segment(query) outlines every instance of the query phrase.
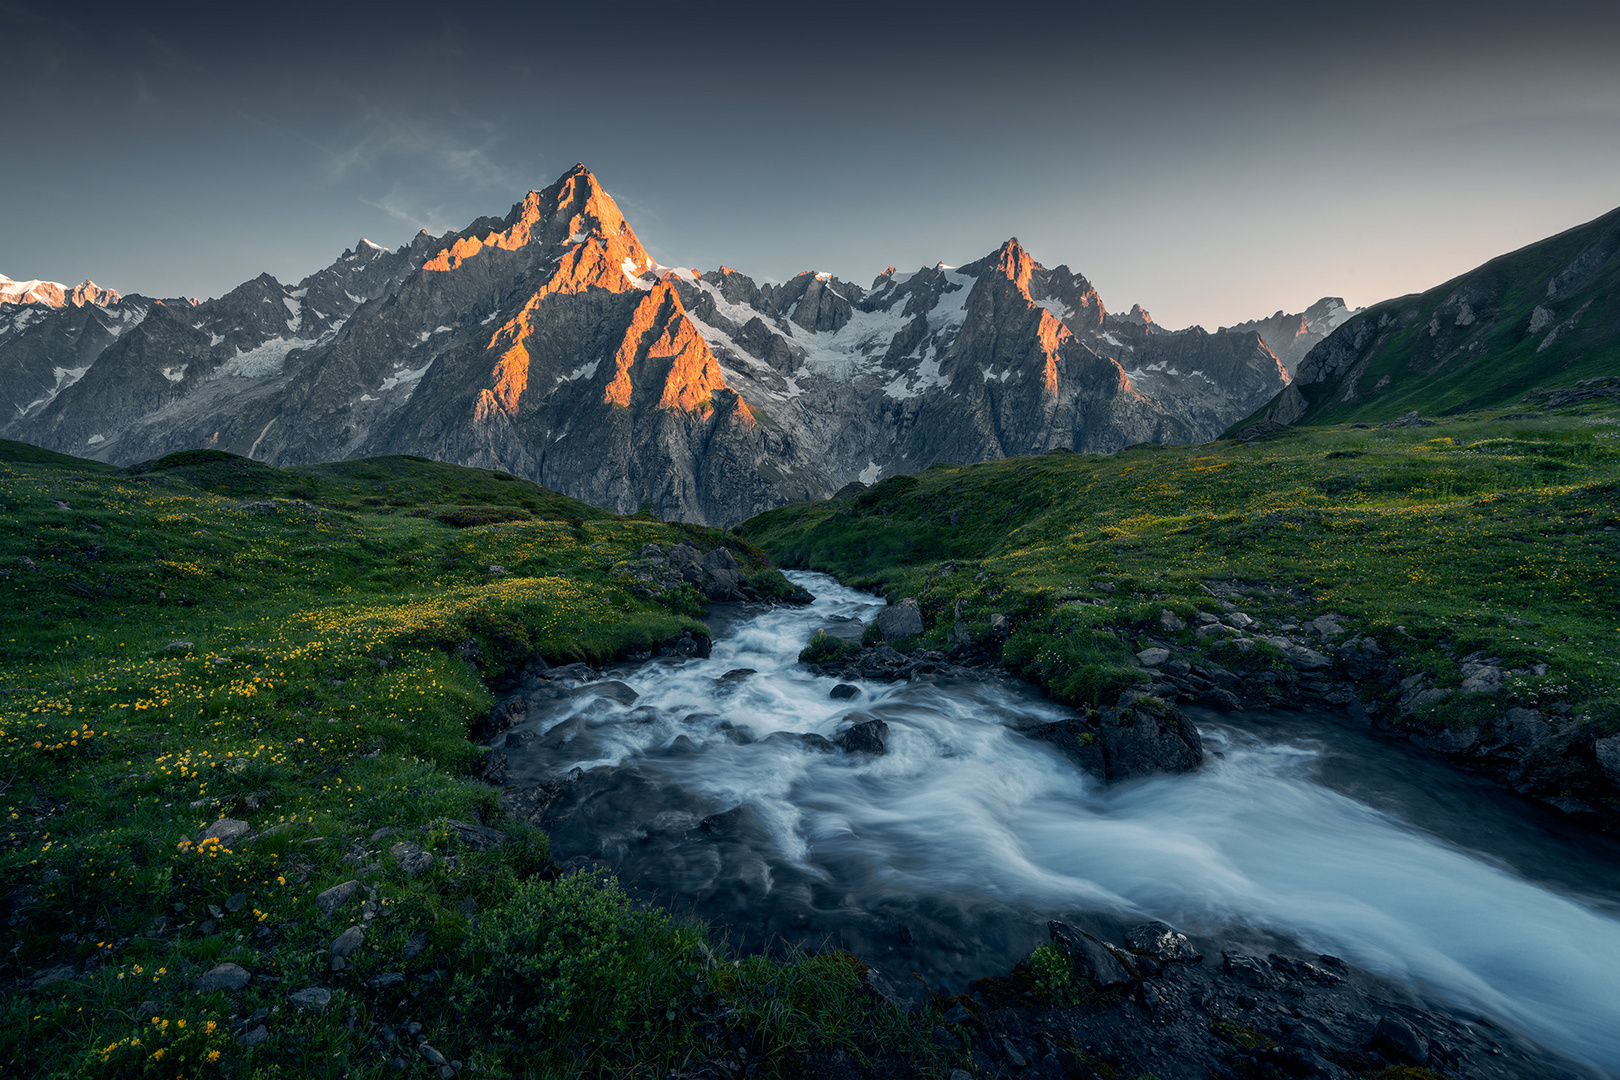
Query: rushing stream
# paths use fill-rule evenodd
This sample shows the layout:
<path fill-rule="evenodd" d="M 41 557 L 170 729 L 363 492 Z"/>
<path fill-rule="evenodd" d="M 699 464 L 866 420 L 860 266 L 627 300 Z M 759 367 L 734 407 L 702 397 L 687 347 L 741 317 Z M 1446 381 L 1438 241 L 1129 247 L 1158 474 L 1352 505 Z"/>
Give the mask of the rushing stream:
<path fill-rule="evenodd" d="M 734 608 L 717 615 L 710 659 L 652 662 L 543 706 L 506 738 L 513 781 L 534 783 L 581 771 L 552 826 L 555 855 L 596 857 L 614 865 L 627 886 L 722 926 L 743 947 L 831 943 L 896 971 L 919 971 L 933 984 L 957 989 L 974 977 L 1003 972 L 1046 938 L 1045 920 L 1059 917 L 1104 929 L 1159 918 L 1198 938 L 1223 942 L 1283 937 L 1403 981 L 1419 992 L 1486 1015 L 1564 1053 L 1620 1075 L 1620 846 L 1602 837 L 1574 835 L 1510 795 L 1323 717 L 1195 715 L 1210 755 L 1201 772 L 1104 788 L 1049 745 L 1018 733 L 1022 727 L 1067 716 L 1066 710 L 1005 679 L 920 679 L 907 683 L 861 683 L 855 699 L 830 699 L 833 680 L 805 673 L 795 659 L 815 627 L 837 617 L 871 617 L 880 602 L 819 575 L 792 575 L 818 597 L 810 608 Z M 821 751 L 790 734 L 828 736 L 871 716 L 889 724 L 888 753 L 878 756 Z"/>

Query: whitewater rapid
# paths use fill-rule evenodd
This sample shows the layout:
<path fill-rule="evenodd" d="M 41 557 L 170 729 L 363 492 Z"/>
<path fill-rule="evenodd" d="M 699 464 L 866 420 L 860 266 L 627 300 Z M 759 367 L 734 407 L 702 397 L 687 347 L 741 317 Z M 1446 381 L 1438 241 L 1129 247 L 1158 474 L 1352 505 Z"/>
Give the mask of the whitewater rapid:
<path fill-rule="evenodd" d="M 1405 752 L 1327 723 L 1197 716 L 1209 754 L 1200 772 L 1104 788 L 1051 746 L 1019 732 L 1070 713 L 1007 680 L 921 679 L 906 683 L 858 682 L 854 700 L 830 699 L 833 680 L 805 672 L 796 657 L 815 627 L 835 618 L 870 618 L 882 602 L 821 575 L 793 574 L 818 599 L 808 608 L 746 609 L 718 627 L 711 657 L 611 672 L 635 694 L 582 692 L 548 709 L 511 743 L 530 749 L 508 753 L 529 778 L 579 777 L 553 836 L 553 850 L 612 862 L 629 885 L 730 928 L 744 945 L 827 941 L 874 958 L 893 957 L 944 986 L 1006 969 L 1045 938 L 1045 919 L 1079 915 L 1164 920 L 1193 935 L 1281 934 L 1483 1015 L 1608 1072 L 1620 1072 L 1620 848 L 1601 841 L 1567 841 L 1502 806 L 1473 805 L 1486 796 Z M 820 752 L 778 732 L 835 736 L 844 726 L 875 716 L 889 725 L 888 752 L 882 756 Z"/>

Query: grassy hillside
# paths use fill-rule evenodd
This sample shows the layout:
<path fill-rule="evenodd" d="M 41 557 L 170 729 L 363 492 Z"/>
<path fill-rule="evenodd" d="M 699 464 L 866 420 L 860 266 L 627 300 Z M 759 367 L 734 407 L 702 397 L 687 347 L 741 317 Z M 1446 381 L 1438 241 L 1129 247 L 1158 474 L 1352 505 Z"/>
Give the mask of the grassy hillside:
<path fill-rule="evenodd" d="M 1132 655 L 1155 641 L 1240 674 L 1247 695 L 1282 701 L 1301 678 L 1263 639 L 1248 653 L 1196 633 L 1197 615 L 1239 608 L 1272 635 L 1327 613 L 1338 616 L 1348 635 L 1370 635 L 1395 657 L 1393 678 L 1424 673 L 1441 689 L 1458 688 L 1466 659 L 1480 653 L 1517 669 L 1547 663 L 1547 675 L 1510 679 L 1496 694 L 1453 694 L 1435 707 L 1389 721 L 1423 734 L 1468 726 L 1517 704 L 1567 711 L 1582 732 L 1566 752 L 1586 756 L 1548 769 L 1541 794 L 1617 800 L 1590 759 L 1593 738 L 1620 731 L 1620 409 L 1599 401 L 1536 420 L 1493 420 L 1477 413 L 1424 428 L 1287 428 L 1258 441 L 1187 447 L 1143 446 L 1109 456 L 1058 453 L 893 477 L 849 498 L 784 507 L 747 521 L 739 531 L 785 565 L 828 570 L 850 583 L 920 600 L 930 643 L 969 642 L 1077 706 L 1110 703 L 1121 691 L 1149 681 Z M 1363 699 L 1390 718 L 1401 688 L 1390 683 L 1359 687 Z M 1166 610 L 1189 625 L 1167 627 Z"/>
<path fill-rule="evenodd" d="M 1537 408 L 1537 399 L 1525 396 L 1536 388 L 1568 388 L 1593 378 L 1620 376 L 1620 209 L 1593 221 L 1500 257 L 1428 291 L 1374 305 L 1318 344 L 1300 365 L 1296 385 L 1306 405 L 1300 424 L 1380 423 L 1414 410 L 1429 417 L 1518 404 Z M 1269 412 L 1269 405 L 1234 430 Z"/>
<path fill-rule="evenodd" d="M 848 956 L 719 964 L 702 930 L 632 906 L 610 879 L 556 876 L 542 833 L 500 817 L 467 730 L 491 705 L 489 686 L 534 652 L 554 662 L 597 660 L 702 628 L 696 593 L 639 594 L 613 567 L 648 541 L 720 544 L 717 530 L 618 518 L 508 476 L 400 457 L 282 471 L 213 451 L 180 453 L 128 472 L 3 442 L 0 472 L 0 860 L 7 939 L 0 970 L 0 1071 L 9 1076 L 366 1076 L 435 1074 L 423 1037 L 438 1054 L 493 1076 L 653 1076 L 729 1053 L 783 1072 L 816 1050 L 910 1049 L 922 1064 L 940 1059 L 917 1026 L 860 992 L 860 967 Z M 198 981 L 219 964 L 237 964 L 252 980 L 234 991 Z M 334 971 L 331 945 L 355 925 L 364 942 Z M 252 835 L 220 841 L 204 834 L 220 818 L 247 822 Z M 325 913 L 316 896 L 349 880 L 360 887 Z M 331 996 L 300 1008 L 289 995 L 312 986 Z"/>

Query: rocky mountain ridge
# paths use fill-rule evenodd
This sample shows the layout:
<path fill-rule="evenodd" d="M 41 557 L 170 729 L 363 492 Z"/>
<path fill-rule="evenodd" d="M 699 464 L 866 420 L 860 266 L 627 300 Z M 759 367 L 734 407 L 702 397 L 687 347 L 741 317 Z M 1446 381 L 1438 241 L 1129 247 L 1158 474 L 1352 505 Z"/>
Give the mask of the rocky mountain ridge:
<path fill-rule="evenodd" d="M 0 273 L 0 304 L 42 304 L 50 307 L 104 305 L 117 302 L 121 295 L 114 290 L 104 289 L 87 279 L 77 286 L 69 287 L 60 283 L 35 279 L 17 282 Z"/>
<path fill-rule="evenodd" d="M 1349 309 L 1340 297 L 1323 297 L 1301 313 L 1285 314 L 1281 309 L 1269 318 L 1249 321 L 1224 328 L 1230 332 L 1252 331 L 1258 333 L 1291 374 L 1295 373 L 1301 361 L 1314 346 L 1364 308 Z"/>
<path fill-rule="evenodd" d="M 513 473 L 622 513 L 645 507 L 663 516 L 727 525 L 784 502 L 823 497 L 852 482 L 917 471 L 939 461 L 976 461 L 1056 449 L 1106 452 L 1139 442 L 1190 442 L 1211 438 L 1288 383 L 1287 370 L 1255 331 L 1165 331 L 1140 309 L 1111 315 L 1083 275 L 1039 265 L 1015 239 L 970 265 L 883 273 L 867 288 L 809 272 L 781 284 L 759 284 L 730 268 L 702 273 L 656 263 L 591 172 L 579 166 L 498 217 L 437 238 L 424 233 L 393 252 L 364 241 L 292 288 L 265 274 L 214 300 L 185 305 L 137 297 L 0 324 L 0 369 L 13 373 L 5 436 L 122 464 L 193 446 L 221 448 L 279 465 L 402 452 Z"/>
<path fill-rule="evenodd" d="M 1539 409 L 1557 392 L 1558 402 L 1620 394 L 1620 233 L 1620 208 L 1592 221 L 1494 259 L 1431 290 L 1375 304 L 1351 318 L 1311 349 L 1299 364 L 1295 381 L 1241 426 L 1255 435 L 1277 425 L 1392 421 L 1412 413 L 1436 415 L 1521 404 Z"/>

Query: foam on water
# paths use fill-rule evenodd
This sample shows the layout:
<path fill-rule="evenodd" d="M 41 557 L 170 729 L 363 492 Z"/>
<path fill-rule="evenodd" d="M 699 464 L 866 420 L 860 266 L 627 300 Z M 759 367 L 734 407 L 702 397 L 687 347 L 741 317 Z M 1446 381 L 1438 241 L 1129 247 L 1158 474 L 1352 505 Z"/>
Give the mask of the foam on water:
<path fill-rule="evenodd" d="M 814 627 L 834 617 L 870 617 L 879 602 L 820 575 L 793 575 L 819 598 L 810 609 L 773 609 L 739 621 L 717 638 L 711 658 L 674 665 L 654 662 L 621 677 L 641 696 L 627 705 L 586 692 L 544 715 L 530 766 L 535 777 L 585 771 L 552 834 L 555 849 L 615 861 L 627 881 L 735 928 L 745 941 L 830 939 L 870 956 L 887 951 L 946 985 L 1006 968 L 1042 938 L 1045 918 L 1086 911 L 1162 919 L 1193 933 L 1218 934 L 1240 926 L 1281 933 L 1502 1021 L 1557 1049 L 1609 1070 L 1620 1070 L 1620 919 L 1600 877 L 1595 901 L 1530 880 L 1499 858 L 1474 852 L 1321 782 L 1322 746 L 1308 740 L 1264 741 L 1234 723 L 1203 726 L 1210 760 L 1200 772 L 1104 789 L 1047 744 L 1019 731 L 1069 713 L 1013 685 L 962 680 L 865 683 L 854 701 L 829 699 L 830 680 L 805 673 L 795 659 Z M 873 716 L 889 724 L 889 751 L 882 757 L 816 751 L 774 732 L 835 734 L 844 726 Z M 726 827 L 699 828 L 703 818 L 739 807 L 749 808 Z M 718 677 L 740 667 L 757 673 L 733 682 Z"/>

